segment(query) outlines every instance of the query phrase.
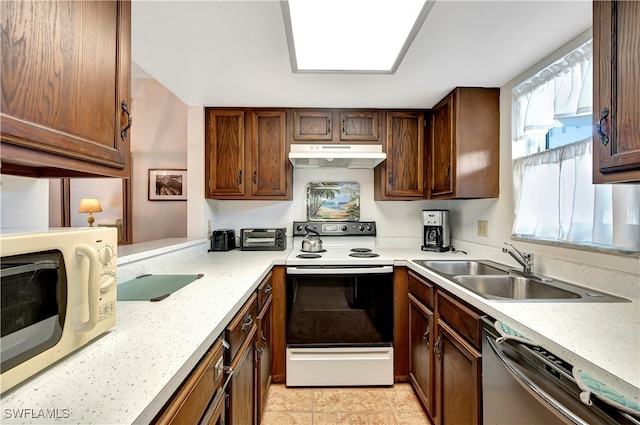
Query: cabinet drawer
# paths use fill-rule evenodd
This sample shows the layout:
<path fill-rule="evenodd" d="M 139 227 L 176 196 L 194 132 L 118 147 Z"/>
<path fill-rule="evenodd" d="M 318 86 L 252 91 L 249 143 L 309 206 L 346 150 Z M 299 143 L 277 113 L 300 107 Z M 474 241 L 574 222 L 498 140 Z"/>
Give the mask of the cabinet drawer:
<path fill-rule="evenodd" d="M 257 297 L 255 292 L 244 305 L 227 327 L 225 331 L 225 340 L 229 343 L 230 347 L 228 351 L 229 356 L 225 364 L 230 364 L 231 362 L 242 345 L 244 340 L 246 337 L 256 325 L 257 311 Z"/>
<path fill-rule="evenodd" d="M 225 375 L 220 367 L 222 366 L 223 351 L 221 341 L 217 340 L 165 407 L 159 416 L 153 423 L 158 424 L 171 424 L 198 423 L 217 390 L 222 386 Z"/>
<path fill-rule="evenodd" d="M 481 335 L 482 329 L 480 321 L 481 315 L 476 311 L 456 300 L 452 297 L 442 291 L 437 290 L 437 310 L 440 318 L 454 328 L 457 332 L 471 343 L 478 349 L 481 345 Z"/>
<path fill-rule="evenodd" d="M 272 277 L 273 273 L 269 271 L 269 273 L 262 282 L 257 289 L 257 311 L 261 312 L 267 301 L 272 293 Z"/>
<path fill-rule="evenodd" d="M 434 293 L 434 286 L 429 282 L 419 277 L 415 274 L 410 271 L 408 273 L 408 280 L 409 292 L 412 294 L 424 304 L 429 307 L 433 309 Z"/>

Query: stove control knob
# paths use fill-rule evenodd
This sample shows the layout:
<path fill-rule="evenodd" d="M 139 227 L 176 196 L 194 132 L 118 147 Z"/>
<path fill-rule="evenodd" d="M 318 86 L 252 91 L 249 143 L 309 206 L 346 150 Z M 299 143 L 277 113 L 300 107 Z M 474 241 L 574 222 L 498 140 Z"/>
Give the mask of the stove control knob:
<path fill-rule="evenodd" d="M 366 228 L 368 229 L 366 230 L 370 232 L 373 231 L 373 225 L 371 224 L 367 224 Z"/>
<path fill-rule="evenodd" d="M 360 230 L 358 231 L 362 231 L 361 232 L 365 230 L 365 228 L 364 224 L 360 224 L 358 229 Z"/>
<path fill-rule="evenodd" d="M 343 232 L 347 232 L 348 228 L 347 225 L 342 225 L 341 227 L 341 231 Z"/>
<path fill-rule="evenodd" d="M 300 232 L 304 230 L 304 226 L 302 224 L 298 224 L 296 227 L 296 231 Z"/>

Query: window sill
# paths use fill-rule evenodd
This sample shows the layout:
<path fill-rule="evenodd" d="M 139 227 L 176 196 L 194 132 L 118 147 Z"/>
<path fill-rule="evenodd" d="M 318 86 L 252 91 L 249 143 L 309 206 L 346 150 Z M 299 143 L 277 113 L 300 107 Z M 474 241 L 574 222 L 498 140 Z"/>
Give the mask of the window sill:
<path fill-rule="evenodd" d="M 571 249 L 587 251 L 633 258 L 640 258 L 640 251 L 636 250 L 629 250 L 602 245 L 589 244 L 585 243 L 573 243 L 547 239 L 542 239 L 521 235 L 512 234 L 511 239 L 515 241 L 521 241 L 525 242 Z"/>

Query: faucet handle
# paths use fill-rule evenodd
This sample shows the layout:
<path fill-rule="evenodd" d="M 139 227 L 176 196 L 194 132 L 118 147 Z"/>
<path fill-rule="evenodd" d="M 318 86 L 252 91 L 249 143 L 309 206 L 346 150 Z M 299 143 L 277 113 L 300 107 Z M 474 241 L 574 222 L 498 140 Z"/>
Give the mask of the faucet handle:
<path fill-rule="evenodd" d="M 504 244 L 509 246 L 513 248 L 523 259 L 530 259 L 532 256 L 532 254 L 528 252 L 522 252 L 518 249 L 511 243 L 507 242 L 504 242 Z M 503 252 L 508 252 L 508 249 L 503 247 Z"/>

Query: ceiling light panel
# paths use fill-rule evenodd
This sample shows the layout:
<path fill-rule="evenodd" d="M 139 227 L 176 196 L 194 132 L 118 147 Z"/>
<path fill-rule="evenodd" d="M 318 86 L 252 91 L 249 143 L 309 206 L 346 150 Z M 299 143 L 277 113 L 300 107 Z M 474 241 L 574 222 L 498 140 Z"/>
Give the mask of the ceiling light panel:
<path fill-rule="evenodd" d="M 283 7 L 285 14 L 285 20 L 290 19 L 289 49 L 296 49 L 292 56 L 293 70 L 302 71 L 393 72 L 415 36 L 428 12 L 426 0 L 289 0 Z"/>

